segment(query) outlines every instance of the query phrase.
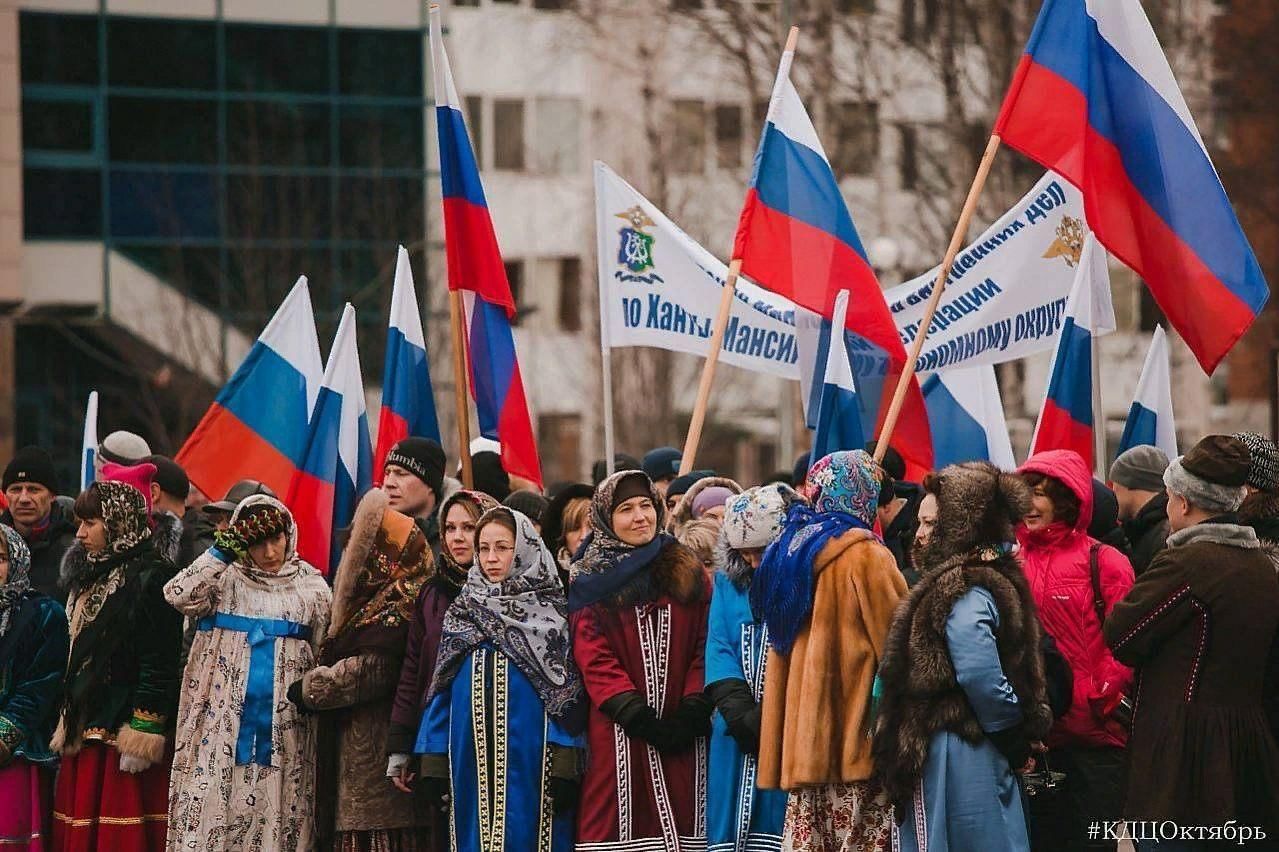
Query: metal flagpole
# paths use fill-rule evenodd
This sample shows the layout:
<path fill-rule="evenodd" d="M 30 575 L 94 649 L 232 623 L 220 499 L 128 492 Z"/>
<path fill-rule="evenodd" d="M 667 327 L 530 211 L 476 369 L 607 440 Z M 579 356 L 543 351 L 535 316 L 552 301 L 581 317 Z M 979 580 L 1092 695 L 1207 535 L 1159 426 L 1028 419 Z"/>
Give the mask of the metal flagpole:
<path fill-rule="evenodd" d="M 1092 402 L 1094 447 L 1094 467 L 1096 476 L 1103 481 L 1106 481 L 1107 461 L 1106 453 L 1107 449 L 1106 420 L 1101 396 L 1100 341 L 1098 335 L 1094 332 L 1091 337 Z"/>
<path fill-rule="evenodd" d="M 600 338 L 603 400 L 604 452 L 607 476 L 615 473 L 615 444 L 612 375 L 611 368 L 611 346 L 609 340 L 609 296 L 605 284 L 608 274 L 605 259 L 609 254 L 605 243 L 603 213 L 600 207 L 600 191 L 603 163 L 597 161 L 594 166 L 596 201 L 597 258 L 597 296 L 599 304 L 599 334 Z"/>

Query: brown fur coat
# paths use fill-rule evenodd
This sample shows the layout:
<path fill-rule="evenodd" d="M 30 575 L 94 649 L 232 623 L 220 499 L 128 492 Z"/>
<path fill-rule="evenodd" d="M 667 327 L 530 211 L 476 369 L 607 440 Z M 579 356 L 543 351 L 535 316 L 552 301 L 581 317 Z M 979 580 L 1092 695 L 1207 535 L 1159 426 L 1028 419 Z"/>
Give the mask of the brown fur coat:
<path fill-rule="evenodd" d="M 812 568 L 816 576 L 811 616 L 786 657 L 770 648 L 766 668 L 759 762 L 759 787 L 790 790 L 804 786 L 865 781 L 872 776 L 868 713 L 873 681 L 883 650 L 893 612 L 907 588 L 892 554 L 867 531 L 853 529 L 826 543 Z"/>

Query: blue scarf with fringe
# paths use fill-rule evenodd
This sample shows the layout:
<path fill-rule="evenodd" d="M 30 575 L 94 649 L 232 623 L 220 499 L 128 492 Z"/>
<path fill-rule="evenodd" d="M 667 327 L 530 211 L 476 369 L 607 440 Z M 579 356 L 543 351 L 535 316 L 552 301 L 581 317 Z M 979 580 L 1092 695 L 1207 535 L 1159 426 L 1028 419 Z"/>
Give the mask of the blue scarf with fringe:
<path fill-rule="evenodd" d="M 826 543 L 852 529 L 870 530 L 868 525 L 852 515 L 841 511 L 817 512 L 805 504 L 796 503 L 789 509 L 780 534 L 767 548 L 750 586 L 750 602 L 753 613 L 766 624 L 770 643 L 779 653 L 787 654 L 811 614 L 814 596 L 814 563 Z"/>

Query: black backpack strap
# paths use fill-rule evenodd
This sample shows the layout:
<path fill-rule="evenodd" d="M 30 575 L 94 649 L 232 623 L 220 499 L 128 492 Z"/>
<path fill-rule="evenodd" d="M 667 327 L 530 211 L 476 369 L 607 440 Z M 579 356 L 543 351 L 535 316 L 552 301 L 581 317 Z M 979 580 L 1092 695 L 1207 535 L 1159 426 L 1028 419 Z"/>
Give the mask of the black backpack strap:
<path fill-rule="evenodd" d="M 1106 606 L 1102 592 L 1101 586 L 1099 562 L 1099 551 L 1103 545 L 1099 542 L 1093 542 L 1090 547 L 1089 556 L 1090 578 L 1093 596 L 1093 604 L 1098 620 L 1099 626 L 1104 625 L 1106 614 Z"/>

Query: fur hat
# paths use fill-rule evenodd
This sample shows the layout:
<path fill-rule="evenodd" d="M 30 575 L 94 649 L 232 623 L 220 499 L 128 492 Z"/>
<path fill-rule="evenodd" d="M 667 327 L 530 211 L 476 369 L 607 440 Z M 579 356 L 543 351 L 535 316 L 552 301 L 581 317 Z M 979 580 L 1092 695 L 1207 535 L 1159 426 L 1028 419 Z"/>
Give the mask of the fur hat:
<path fill-rule="evenodd" d="M 1172 493 L 1182 496 L 1192 505 L 1208 513 L 1219 514 L 1235 511 L 1243 501 L 1251 468 L 1251 457 L 1247 446 L 1239 439 L 1224 435 L 1210 435 L 1200 440 L 1189 452 L 1170 463 L 1164 475 L 1164 483 Z"/>
<path fill-rule="evenodd" d="M 947 467 L 925 479 L 925 488 L 937 498 L 938 506 L 936 526 L 922 556 L 921 569 L 926 570 L 951 557 L 984 547 L 996 547 L 1015 540 L 1014 527 L 1030 509 L 1031 492 L 1022 477 L 1002 470 L 988 462 L 968 462 Z"/>

